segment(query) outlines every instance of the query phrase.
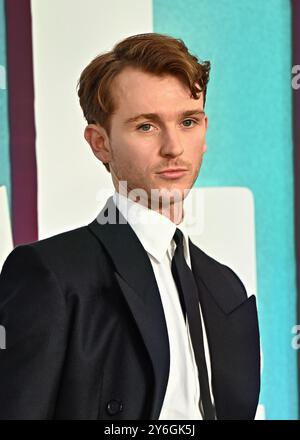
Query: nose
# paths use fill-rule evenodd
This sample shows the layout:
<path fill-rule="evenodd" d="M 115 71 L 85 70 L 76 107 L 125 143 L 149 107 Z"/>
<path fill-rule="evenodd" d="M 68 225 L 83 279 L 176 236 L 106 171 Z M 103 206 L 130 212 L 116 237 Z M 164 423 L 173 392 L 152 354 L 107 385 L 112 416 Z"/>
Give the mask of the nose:
<path fill-rule="evenodd" d="M 184 150 L 183 145 L 180 139 L 179 134 L 176 129 L 176 128 L 172 129 L 165 129 L 161 138 L 161 146 L 160 151 L 162 156 L 176 157 L 182 154 Z"/>

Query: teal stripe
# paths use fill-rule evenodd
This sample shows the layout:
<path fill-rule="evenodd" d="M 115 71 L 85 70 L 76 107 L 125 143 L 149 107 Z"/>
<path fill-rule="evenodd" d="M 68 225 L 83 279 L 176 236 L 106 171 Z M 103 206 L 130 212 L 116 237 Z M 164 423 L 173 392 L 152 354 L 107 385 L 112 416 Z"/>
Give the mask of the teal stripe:
<path fill-rule="evenodd" d="M 154 31 L 169 34 L 183 39 L 191 50 L 201 58 L 212 60 L 212 70 L 207 99 L 207 112 L 209 117 L 208 150 L 197 184 L 203 186 L 246 186 L 254 193 L 256 216 L 256 235 L 259 312 L 264 360 L 262 383 L 261 402 L 265 406 L 267 419 L 297 419 L 297 373 L 296 352 L 291 348 L 292 328 L 296 323 L 296 292 L 295 279 L 293 181 L 291 85 L 291 16 L 290 3 L 286 0 L 244 0 L 238 2 L 234 0 L 153 0 Z"/>
<path fill-rule="evenodd" d="M 0 83 L 0 186 L 5 185 L 7 188 L 9 199 L 11 202 L 11 185 L 10 166 L 9 143 L 9 134 L 8 111 L 8 96 L 6 72 L 7 72 L 6 55 L 5 23 L 4 0 L 0 0 L 0 76 L 1 74 Z"/>

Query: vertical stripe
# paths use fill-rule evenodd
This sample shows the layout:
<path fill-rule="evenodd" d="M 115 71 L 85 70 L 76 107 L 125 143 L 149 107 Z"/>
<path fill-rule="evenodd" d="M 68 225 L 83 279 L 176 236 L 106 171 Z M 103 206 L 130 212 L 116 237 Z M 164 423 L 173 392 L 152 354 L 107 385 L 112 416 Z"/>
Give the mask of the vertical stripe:
<path fill-rule="evenodd" d="M 296 320 L 296 303 L 294 229 L 294 197 L 292 122 L 291 57 L 291 4 L 285 0 L 275 0 L 264 2 L 257 0 L 236 2 L 232 0 L 153 0 L 153 22 L 155 31 L 173 35 L 182 38 L 191 50 L 202 59 L 212 60 L 211 79 L 208 88 L 206 111 L 209 119 L 207 138 L 208 147 L 197 184 L 201 186 L 239 186 L 248 187 L 254 195 L 256 222 L 256 240 L 259 316 L 263 354 L 263 366 L 261 404 L 265 405 L 267 419 L 293 419 L 298 417 L 297 384 L 297 355 L 291 344 L 292 338 L 291 332 Z"/>
<path fill-rule="evenodd" d="M 9 92 L 10 147 L 11 157 L 12 187 L 12 196 L 13 235 L 15 245 L 37 240 L 37 196 L 36 173 L 35 144 L 34 108 L 33 81 L 32 52 L 31 21 L 30 0 L 6 0 L 7 42 L 8 78 Z"/>
<path fill-rule="evenodd" d="M 32 0 L 33 37 L 36 123 L 37 138 L 38 198 L 39 239 L 88 223 L 96 216 L 102 206 L 103 199 L 113 192 L 111 176 L 92 153 L 83 136 L 85 124 L 79 104 L 76 89 L 76 84 L 84 67 L 98 54 L 110 50 L 115 43 L 132 34 L 152 31 L 152 0 L 146 0 L 68 0 Z"/>
<path fill-rule="evenodd" d="M 297 89 L 293 89 L 293 123 L 294 145 L 294 173 L 295 179 L 294 183 L 295 193 L 295 228 L 296 250 L 297 274 L 298 295 L 297 302 L 297 317 L 298 326 L 300 323 L 300 76 L 299 78 L 300 72 L 300 2 L 297 0 L 293 0 L 292 5 L 292 12 L 293 16 L 292 20 L 293 44 L 293 66 L 299 66 L 297 69 Z M 299 402 L 300 400 L 300 349 L 298 349 L 298 376 Z"/>
<path fill-rule="evenodd" d="M 7 74 L 6 55 L 6 46 L 5 23 L 4 0 L 0 0 L 0 186 L 5 186 L 10 200 L 11 189 L 10 176 L 9 140 L 8 110 Z"/>

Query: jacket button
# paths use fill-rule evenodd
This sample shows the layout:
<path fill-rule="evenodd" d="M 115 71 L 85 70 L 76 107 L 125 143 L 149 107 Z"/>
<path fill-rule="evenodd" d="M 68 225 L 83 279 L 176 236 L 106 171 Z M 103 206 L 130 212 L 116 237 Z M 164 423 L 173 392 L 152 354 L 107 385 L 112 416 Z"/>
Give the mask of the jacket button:
<path fill-rule="evenodd" d="M 106 408 L 106 410 L 109 415 L 115 415 L 122 411 L 123 409 L 123 405 L 122 401 L 112 400 L 111 400 L 107 403 Z"/>

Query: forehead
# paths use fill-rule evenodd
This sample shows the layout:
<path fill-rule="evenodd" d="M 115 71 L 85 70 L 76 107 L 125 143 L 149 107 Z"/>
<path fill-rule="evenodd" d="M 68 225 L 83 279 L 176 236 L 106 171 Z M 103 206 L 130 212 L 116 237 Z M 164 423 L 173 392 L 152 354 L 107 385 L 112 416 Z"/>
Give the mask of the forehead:
<path fill-rule="evenodd" d="M 112 86 L 113 97 L 116 105 L 116 113 L 126 112 L 127 114 L 134 111 L 163 113 L 168 112 L 184 111 L 186 108 L 198 110 L 203 109 L 203 94 L 201 93 L 200 99 L 195 99 L 191 96 L 191 92 L 188 86 L 175 76 L 167 74 L 160 76 L 138 70 L 130 67 L 123 70 L 114 80 Z"/>

